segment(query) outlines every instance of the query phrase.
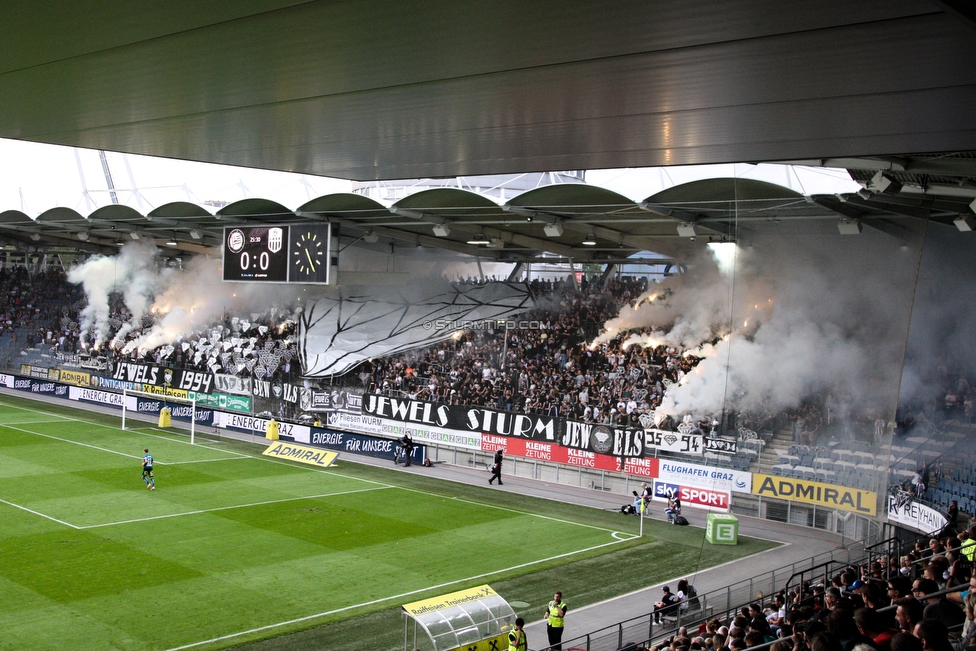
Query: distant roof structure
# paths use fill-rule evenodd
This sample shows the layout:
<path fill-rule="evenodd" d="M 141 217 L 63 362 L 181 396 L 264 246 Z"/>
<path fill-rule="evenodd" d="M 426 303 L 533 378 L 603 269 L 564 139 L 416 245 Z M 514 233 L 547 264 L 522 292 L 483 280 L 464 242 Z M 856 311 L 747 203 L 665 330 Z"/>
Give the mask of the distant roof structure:
<path fill-rule="evenodd" d="M 972 219 L 976 176 L 970 176 L 972 159 L 958 157 L 958 167 L 943 166 L 939 180 L 952 194 L 942 195 L 936 182 L 911 176 L 911 161 L 906 161 L 909 171 L 860 171 L 864 187 L 857 193 L 806 196 L 777 184 L 752 179 L 732 178 L 703 179 L 671 187 L 636 202 L 608 189 L 581 183 L 557 183 L 526 190 L 501 203 L 489 196 L 456 187 L 434 187 L 415 192 L 389 204 L 355 193 L 336 193 L 315 197 L 293 210 L 271 200 L 250 198 L 231 203 L 212 213 L 206 206 L 174 201 L 143 214 L 128 206 L 108 205 L 83 215 L 69 208 L 52 208 L 33 219 L 19 211 L 0 212 L 0 242 L 16 248 L 72 250 L 110 253 L 129 240 L 152 239 L 168 256 L 210 252 L 221 246 L 225 226 L 331 221 L 339 226 L 340 246 L 383 247 L 392 242 L 439 248 L 492 261 L 520 263 L 538 261 L 612 264 L 633 263 L 635 254 L 644 250 L 678 261 L 709 242 L 734 241 L 743 225 L 758 227 L 795 220 L 855 223 L 897 236 L 897 220 L 931 220 L 949 224 Z"/>

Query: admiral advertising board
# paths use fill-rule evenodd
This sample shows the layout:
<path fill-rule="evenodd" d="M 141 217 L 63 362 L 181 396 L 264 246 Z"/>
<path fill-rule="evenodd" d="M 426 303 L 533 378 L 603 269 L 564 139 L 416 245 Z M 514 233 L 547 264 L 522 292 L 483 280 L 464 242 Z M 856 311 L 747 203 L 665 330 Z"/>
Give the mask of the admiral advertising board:
<path fill-rule="evenodd" d="M 843 486 L 755 473 L 753 477 L 753 494 L 765 497 L 770 497 L 800 502 L 872 516 L 877 515 L 877 495 L 873 492 Z"/>
<path fill-rule="evenodd" d="M 73 384 L 79 386 L 91 386 L 90 375 L 88 372 L 70 370 L 68 369 L 61 369 L 60 376 L 60 381 L 69 384 Z"/>
<path fill-rule="evenodd" d="M 730 496 L 728 492 L 693 486 L 687 486 L 654 480 L 652 499 L 659 501 L 667 501 L 670 495 L 677 494 L 681 501 L 682 507 L 689 506 L 724 511 L 728 511 L 730 507 Z"/>
<path fill-rule="evenodd" d="M 889 521 L 912 529 L 921 533 L 930 534 L 940 531 L 945 527 L 947 521 L 944 515 L 938 511 L 926 505 L 913 501 L 907 503 L 899 504 L 896 496 L 888 496 L 887 515 Z"/>

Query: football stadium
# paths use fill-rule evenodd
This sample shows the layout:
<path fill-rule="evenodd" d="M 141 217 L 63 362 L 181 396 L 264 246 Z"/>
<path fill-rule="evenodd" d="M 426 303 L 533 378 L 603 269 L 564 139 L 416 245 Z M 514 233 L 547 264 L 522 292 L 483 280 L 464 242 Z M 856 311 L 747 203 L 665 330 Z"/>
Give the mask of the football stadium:
<path fill-rule="evenodd" d="M 959 2 L 707 2 L 691 6 L 660 2 L 490 6 L 477 13 L 441 3 L 230 2 L 23 8 L 5 18 L 0 87 L 0 649 L 322 651 L 964 651 L 976 649 L 976 406 L 976 72 L 976 12 Z"/>

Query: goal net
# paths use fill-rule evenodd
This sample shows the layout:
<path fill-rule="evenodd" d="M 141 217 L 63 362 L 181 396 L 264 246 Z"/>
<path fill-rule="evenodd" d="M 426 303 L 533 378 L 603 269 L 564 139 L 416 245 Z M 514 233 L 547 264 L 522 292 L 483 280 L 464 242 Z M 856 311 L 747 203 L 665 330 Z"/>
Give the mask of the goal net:
<path fill-rule="evenodd" d="M 195 444 L 195 439 L 197 419 L 196 400 L 127 389 L 123 391 L 122 421 L 121 428 L 126 430 L 127 418 L 132 421 L 136 414 L 153 418 L 158 418 L 163 409 L 170 409 L 170 419 L 189 423 L 190 444 Z"/>

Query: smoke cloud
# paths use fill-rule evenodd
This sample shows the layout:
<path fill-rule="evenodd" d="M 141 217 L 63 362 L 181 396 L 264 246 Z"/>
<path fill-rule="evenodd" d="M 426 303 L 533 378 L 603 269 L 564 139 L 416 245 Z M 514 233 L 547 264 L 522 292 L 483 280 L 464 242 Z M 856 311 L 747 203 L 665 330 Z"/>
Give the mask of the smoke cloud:
<path fill-rule="evenodd" d="M 126 351 L 154 349 L 202 331 L 216 323 L 224 314 L 258 316 L 273 307 L 284 307 L 299 304 L 309 295 L 306 287 L 222 282 L 220 259 L 201 255 L 191 259 L 182 270 L 161 265 L 156 247 L 140 241 L 125 245 L 117 256 L 96 256 L 69 272 L 68 280 L 83 287 L 88 303 L 80 315 L 80 325 L 84 336 L 93 331 L 95 349 L 105 343 L 111 333 L 110 295 L 119 292 L 130 316 L 113 338 L 112 346 Z M 143 317 L 150 313 L 155 315 L 155 323 L 133 339 L 126 341 L 126 337 L 141 326 Z"/>
<path fill-rule="evenodd" d="M 678 383 L 666 390 L 660 413 L 714 414 L 728 408 L 781 410 L 799 404 L 806 396 L 830 394 L 839 402 L 857 409 L 893 414 L 903 360 L 922 239 L 919 229 L 901 228 L 895 236 L 868 228 L 859 236 L 840 236 L 832 224 L 808 224 L 798 228 L 740 229 L 735 264 L 730 273 L 721 273 L 715 261 L 702 257 L 688 264 L 689 272 L 655 287 L 606 324 L 607 333 L 596 342 L 621 337 L 625 344 L 676 346 L 704 359 Z"/>

